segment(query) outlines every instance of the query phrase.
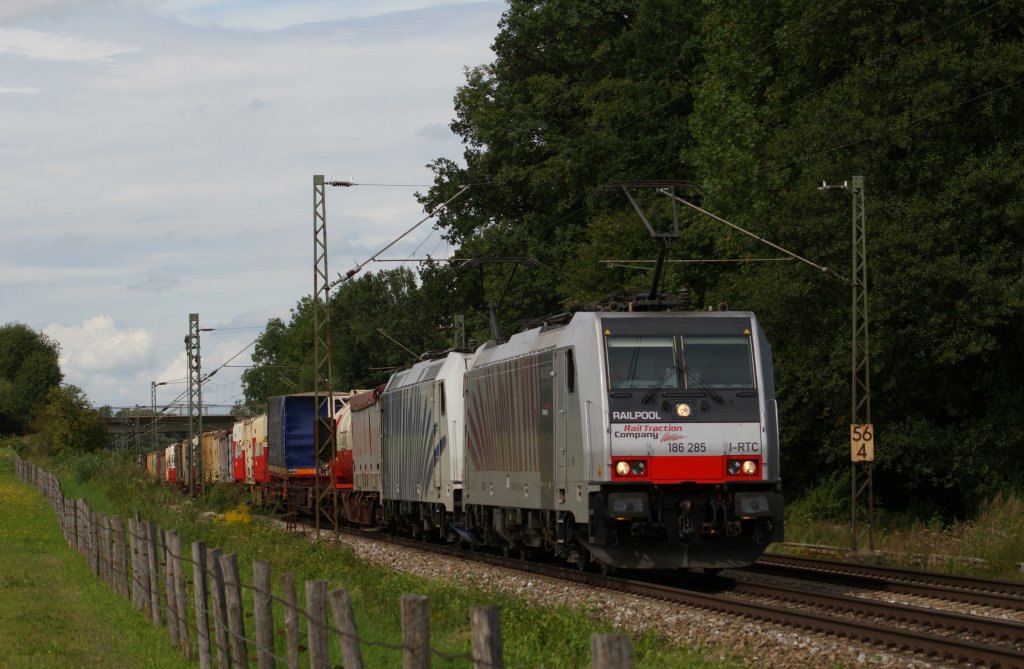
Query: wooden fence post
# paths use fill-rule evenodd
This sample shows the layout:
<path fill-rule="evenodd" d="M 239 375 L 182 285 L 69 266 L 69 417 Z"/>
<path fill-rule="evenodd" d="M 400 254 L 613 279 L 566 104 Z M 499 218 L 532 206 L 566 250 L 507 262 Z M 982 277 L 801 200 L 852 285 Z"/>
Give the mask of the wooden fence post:
<path fill-rule="evenodd" d="M 66 541 L 69 539 L 67 509 L 66 501 L 62 496 L 60 500 L 60 505 L 57 511 L 61 526 L 62 534 Z"/>
<path fill-rule="evenodd" d="M 133 606 L 140 611 L 144 611 L 144 597 L 142 587 L 142 571 L 140 567 L 141 561 L 139 557 L 141 543 L 138 538 L 139 530 L 138 523 L 134 517 L 129 518 L 129 543 L 132 575 L 131 576 L 131 601 Z"/>
<path fill-rule="evenodd" d="M 97 535 L 99 539 L 99 548 L 98 552 L 99 568 L 100 575 L 103 581 L 109 586 L 113 587 L 112 568 L 112 560 L 110 546 L 111 535 L 109 517 L 105 514 L 101 513 L 97 513 Z"/>
<path fill-rule="evenodd" d="M 161 530 L 160 534 L 162 538 L 162 552 L 164 563 L 164 579 L 165 599 L 167 606 L 167 627 L 170 644 L 175 647 L 179 647 L 180 639 L 178 620 L 178 610 L 176 596 L 175 580 L 173 570 L 173 561 L 171 557 L 171 546 L 173 539 L 173 531 L 165 531 Z"/>
<path fill-rule="evenodd" d="M 114 532 L 112 518 L 104 514 L 104 518 L 102 527 L 104 535 L 103 543 L 104 551 L 104 558 L 106 566 L 106 581 L 110 588 L 116 592 L 115 571 L 115 557 L 114 550 L 112 545 Z"/>
<path fill-rule="evenodd" d="M 204 542 L 193 542 L 192 546 L 193 582 L 197 636 L 200 669 L 212 669 L 212 659 L 207 597 L 206 558 L 206 550 Z"/>
<path fill-rule="evenodd" d="M 116 590 L 123 598 L 129 598 L 129 593 L 124 522 L 122 516 L 116 515 L 111 518 L 112 536 L 113 576 Z"/>
<path fill-rule="evenodd" d="M 103 549 L 102 542 L 103 538 L 102 527 L 102 520 L 103 514 L 90 508 L 91 537 L 90 538 L 92 543 L 91 552 L 93 556 L 93 571 L 95 576 L 103 580 Z"/>
<path fill-rule="evenodd" d="M 58 514 L 60 518 L 62 533 L 66 541 L 70 541 L 69 521 L 67 500 L 61 493 L 59 500 Z"/>
<path fill-rule="evenodd" d="M 75 511 L 75 526 L 76 530 L 75 539 L 75 548 L 81 555 L 85 555 L 85 531 L 84 514 L 82 509 L 83 499 L 77 499 L 74 501 Z"/>
<path fill-rule="evenodd" d="M 151 618 L 154 624 L 158 626 L 162 625 L 160 607 L 159 571 L 158 567 L 159 561 L 158 543 L 159 531 L 155 520 L 151 520 L 144 523 L 147 561 L 148 583 L 147 591 L 150 597 L 149 601 Z"/>
<path fill-rule="evenodd" d="M 471 619 L 471 643 L 474 666 L 478 669 L 503 669 L 502 641 L 498 608 L 491 606 L 472 608 L 470 613 Z"/>
<path fill-rule="evenodd" d="M 231 635 L 230 642 L 232 653 L 232 669 L 249 668 L 245 634 L 240 581 L 236 554 L 232 553 L 220 557 L 220 562 L 223 573 L 227 609 L 228 623 Z"/>
<path fill-rule="evenodd" d="M 186 659 L 191 659 L 192 651 L 190 631 L 188 620 L 188 604 L 182 562 L 182 543 L 180 535 L 175 532 L 169 534 L 171 538 L 169 552 L 169 558 L 173 565 L 173 586 L 177 611 L 179 639 L 183 654 Z"/>
<path fill-rule="evenodd" d="M 219 549 L 212 549 L 209 553 L 209 567 L 211 579 L 211 601 L 215 631 L 215 643 L 217 650 L 218 668 L 223 669 L 230 669 L 230 649 L 228 635 L 228 624 L 223 571 L 220 562 L 221 553 Z"/>
<path fill-rule="evenodd" d="M 633 669 L 633 649 L 630 636 L 622 634 L 609 634 L 605 635 L 593 634 L 591 638 L 592 669 Z"/>
<path fill-rule="evenodd" d="M 271 579 L 269 563 L 261 561 L 253 561 L 254 617 L 257 653 L 257 666 L 261 669 L 274 669 L 276 663 L 274 655 L 273 621 Z"/>
<path fill-rule="evenodd" d="M 402 635 L 404 651 L 403 656 L 403 669 L 430 669 L 429 601 L 426 596 L 411 594 L 401 596 Z"/>
<path fill-rule="evenodd" d="M 308 580 L 305 587 L 306 595 L 307 629 L 310 669 L 329 669 L 330 665 L 327 626 L 326 602 L 327 582 L 323 580 Z"/>
<path fill-rule="evenodd" d="M 100 576 L 100 541 L 98 527 L 98 514 L 86 503 L 88 534 L 87 533 L 89 564 L 95 576 Z"/>
<path fill-rule="evenodd" d="M 296 579 L 294 573 L 286 573 L 281 577 L 282 598 L 284 602 L 285 610 L 284 615 L 285 623 L 287 658 L 288 669 L 299 669 L 299 641 L 298 618 L 298 603 L 296 589 Z"/>
<path fill-rule="evenodd" d="M 339 635 L 342 658 L 342 666 L 346 669 L 362 669 L 363 665 L 356 626 L 350 598 L 346 589 L 339 589 L 330 592 L 328 596 L 332 610 L 335 629 Z"/>
<path fill-rule="evenodd" d="M 140 512 L 136 511 L 129 522 L 130 539 L 132 546 L 132 573 L 133 603 L 139 611 L 148 612 L 149 595 L 148 590 L 148 559 L 145 549 L 145 531 L 142 524 Z"/>
<path fill-rule="evenodd" d="M 82 527 L 80 517 L 80 500 L 71 500 L 71 510 L 73 526 L 73 533 L 71 542 L 71 546 L 77 551 L 81 553 L 82 549 Z"/>
<path fill-rule="evenodd" d="M 92 567 L 91 556 L 92 529 L 91 514 L 91 508 L 86 501 L 80 499 L 81 517 L 80 521 L 82 545 L 81 554 L 85 556 L 90 567 Z"/>

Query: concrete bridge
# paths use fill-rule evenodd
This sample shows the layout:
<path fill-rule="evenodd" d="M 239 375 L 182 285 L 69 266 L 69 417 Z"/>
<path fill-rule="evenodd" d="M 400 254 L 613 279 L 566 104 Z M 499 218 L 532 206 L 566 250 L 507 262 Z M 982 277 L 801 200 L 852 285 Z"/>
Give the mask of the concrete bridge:
<path fill-rule="evenodd" d="M 126 448 L 135 448 L 144 452 L 150 450 L 154 440 L 154 433 L 158 444 L 172 443 L 187 438 L 189 430 L 189 415 L 165 415 L 153 416 L 137 415 L 103 418 L 109 439 L 115 447 Z M 231 430 L 236 420 L 235 416 L 220 414 L 218 415 L 202 415 L 202 431 Z"/>

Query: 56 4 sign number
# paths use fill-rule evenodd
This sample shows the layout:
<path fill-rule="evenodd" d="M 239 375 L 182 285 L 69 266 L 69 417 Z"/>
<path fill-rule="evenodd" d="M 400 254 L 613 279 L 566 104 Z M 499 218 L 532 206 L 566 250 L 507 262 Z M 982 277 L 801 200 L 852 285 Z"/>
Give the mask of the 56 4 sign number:
<path fill-rule="evenodd" d="M 851 424 L 850 429 L 851 457 L 851 462 L 872 462 L 874 459 L 874 433 L 873 424 Z"/>

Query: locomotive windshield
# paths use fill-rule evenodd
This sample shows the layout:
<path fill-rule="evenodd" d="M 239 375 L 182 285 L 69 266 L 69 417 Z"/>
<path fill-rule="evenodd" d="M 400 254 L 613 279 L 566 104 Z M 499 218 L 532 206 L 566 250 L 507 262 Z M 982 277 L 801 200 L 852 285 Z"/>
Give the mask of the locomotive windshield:
<path fill-rule="evenodd" d="M 677 353 L 677 338 L 669 336 L 606 336 L 610 389 L 657 388 L 671 389 L 690 388 L 755 388 L 750 338 L 739 336 L 684 336 L 680 338 L 681 365 Z"/>
<path fill-rule="evenodd" d="M 754 381 L 750 343 L 748 337 L 709 337 L 683 336 L 683 352 L 687 379 L 689 386 L 717 388 L 754 388 Z"/>
<path fill-rule="evenodd" d="M 640 388 L 679 388 L 679 377 L 672 336 L 608 336 L 607 340 L 610 384 L 613 389 Z"/>

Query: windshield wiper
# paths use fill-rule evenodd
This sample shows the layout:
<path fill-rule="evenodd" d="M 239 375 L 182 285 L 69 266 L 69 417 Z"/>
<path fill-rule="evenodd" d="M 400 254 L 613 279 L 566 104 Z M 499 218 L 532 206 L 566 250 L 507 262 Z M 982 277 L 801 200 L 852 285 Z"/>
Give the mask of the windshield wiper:
<path fill-rule="evenodd" d="M 705 384 L 697 373 L 688 368 L 686 371 L 686 376 L 694 381 L 700 388 L 706 392 L 719 404 L 723 404 L 726 402 L 721 395 Z"/>
<path fill-rule="evenodd" d="M 663 378 L 652 388 L 644 396 L 641 400 L 641 404 L 645 405 L 653 398 L 655 394 L 665 383 L 670 377 L 672 375 L 681 371 L 677 365 L 668 370 Z"/>

